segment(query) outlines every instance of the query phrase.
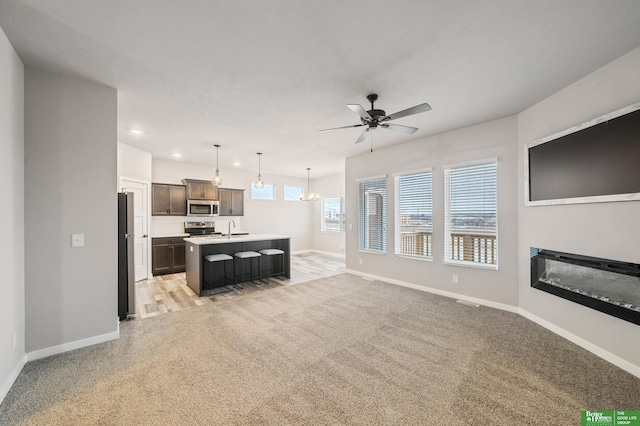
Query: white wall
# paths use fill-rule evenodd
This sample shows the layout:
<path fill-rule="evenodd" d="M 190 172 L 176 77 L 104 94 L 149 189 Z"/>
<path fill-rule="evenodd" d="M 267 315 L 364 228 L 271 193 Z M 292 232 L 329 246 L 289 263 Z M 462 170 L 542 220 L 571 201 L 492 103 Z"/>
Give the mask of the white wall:
<path fill-rule="evenodd" d="M 236 223 L 235 231 L 243 231 L 255 234 L 260 233 L 269 233 L 286 235 L 291 237 L 291 247 L 293 251 L 311 249 L 311 221 L 312 211 L 309 203 L 297 201 L 283 201 L 283 185 L 296 186 L 306 188 L 306 179 L 266 174 L 262 175 L 264 183 L 276 184 L 276 200 L 250 200 L 250 189 L 251 181 L 257 179 L 257 173 L 221 168 L 219 173 L 223 179 L 223 188 L 245 189 L 245 216 L 229 218 L 224 217 L 212 218 L 216 223 L 217 229 L 227 230 L 228 219 L 233 219 Z M 154 159 L 152 167 L 152 182 L 157 183 L 180 184 L 183 178 L 210 180 L 215 171 L 214 167 L 175 161 L 160 160 Z M 211 220 L 211 218 L 177 217 L 164 217 L 152 216 L 151 236 L 156 236 L 183 232 L 183 221 Z"/>
<path fill-rule="evenodd" d="M 25 75 L 25 188 L 26 352 L 45 350 L 56 347 L 62 350 L 86 343 L 117 337 L 117 222 L 116 167 L 117 94 L 115 89 L 76 78 L 66 77 L 27 68 Z M 71 247 L 71 234 L 84 234 L 85 247 Z"/>
<path fill-rule="evenodd" d="M 152 156 L 149 152 L 118 142 L 117 145 L 117 173 L 118 179 L 123 178 L 127 178 L 147 182 L 151 182 L 152 176 Z M 119 180 L 116 184 L 119 185 Z"/>
<path fill-rule="evenodd" d="M 517 305 L 517 217 L 516 158 L 517 124 L 515 116 L 497 120 L 398 145 L 348 158 L 346 162 L 346 208 L 347 212 L 346 261 L 348 269 L 374 275 L 513 306 Z M 443 166 L 492 157 L 498 157 L 498 255 L 499 271 L 444 264 L 444 179 Z M 394 212 L 394 173 L 419 169 L 433 167 L 433 187 L 434 251 L 433 262 L 397 257 L 393 254 L 395 241 Z M 358 215 L 357 178 L 387 174 L 387 253 L 382 255 L 358 251 Z M 459 275 L 459 284 L 452 284 L 452 274 Z M 360 266 L 359 258 L 364 262 Z"/>
<path fill-rule="evenodd" d="M 521 308 L 635 365 L 640 367 L 640 327 L 636 325 L 599 312 L 530 287 L 529 248 L 534 247 L 624 261 L 640 263 L 640 201 L 529 207 L 524 207 L 524 146 L 531 142 L 631 104 L 640 101 L 640 47 L 523 112 L 518 117 L 518 135 L 519 288 L 519 304 Z"/>
<path fill-rule="evenodd" d="M 322 201 L 311 203 L 312 213 L 312 220 L 311 224 L 312 230 L 312 246 L 314 250 L 339 254 L 344 255 L 345 236 L 345 232 L 324 232 L 321 230 L 322 208 Z M 345 175 L 343 173 L 335 175 L 311 180 L 311 191 L 320 194 L 321 197 L 336 197 L 345 195 Z"/>
<path fill-rule="evenodd" d="M 25 308 L 24 293 L 25 289 L 24 270 L 24 76 L 23 64 L 0 28 L 0 183 L 0 199 L 3 203 L 0 213 L 0 234 L 4 240 L 0 247 L 0 295 L 0 373 L 0 404 L 24 363 L 25 345 Z M 14 334 L 16 341 L 15 349 L 13 345 Z"/>

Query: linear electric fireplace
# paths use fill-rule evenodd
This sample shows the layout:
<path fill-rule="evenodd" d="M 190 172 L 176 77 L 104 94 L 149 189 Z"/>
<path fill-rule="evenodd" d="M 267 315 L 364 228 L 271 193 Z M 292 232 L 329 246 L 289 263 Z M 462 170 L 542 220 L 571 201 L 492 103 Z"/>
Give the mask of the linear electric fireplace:
<path fill-rule="evenodd" d="M 636 264 L 591 257 L 536 248 L 531 248 L 531 286 L 538 289 L 597 310 L 636 324 L 640 325 L 640 265 Z"/>

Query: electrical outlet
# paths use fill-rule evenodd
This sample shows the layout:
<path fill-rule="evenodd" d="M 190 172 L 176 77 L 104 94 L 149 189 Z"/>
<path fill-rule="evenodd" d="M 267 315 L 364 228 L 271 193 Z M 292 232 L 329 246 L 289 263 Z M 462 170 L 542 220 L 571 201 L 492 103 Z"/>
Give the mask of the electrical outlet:
<path fill-rule="evenodd" d="M 190 250 L 190 252 L 193 252 L 193 248 L 191 245 Z"/>
<path fill-rule="evenodd" d="M 349 223 L 348 227 L 350 231 L 351 229 L 352 231 L 352 223 Z"/>
<path fill-rule="evenodd" d="M 340 252 L 344 252 L 344 246 L 341 245 L 340 248 Z"/>
<path fill-rule="evenodd" d="M 455 283 L 459 283 L 459 278 L 457 274 L 453 274 L 452 278 L 452 282 Z"/>
<path fill-rule="evenodd" d="M 17 337 L 15 332 L 13 332 L 12 337 L 12 349 L 15 350 L 17 345 Z"/>
<path fill-rule="evenodd" d="M 363 260 L 361 257 L 359 260 L 359 265 L 363 265 Z"/>
<path fill-rule="evenodd" d="M 84 246 L 84 234 L 72 234 L 71 237 L 71 243 L 72 247 L 80 247 Z"/>

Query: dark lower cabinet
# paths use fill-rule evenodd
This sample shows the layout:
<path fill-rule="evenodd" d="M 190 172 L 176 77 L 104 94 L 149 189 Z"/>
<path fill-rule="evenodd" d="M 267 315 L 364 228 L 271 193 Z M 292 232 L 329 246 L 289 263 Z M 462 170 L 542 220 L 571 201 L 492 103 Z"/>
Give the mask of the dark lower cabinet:
<path fill-rule="evenodd" d="M 259 251 L 264 249 L 273 248 L 279 249 L 284 251 L 283 263 L 277 265 L 277 271 L 283 269 L 283 275 L 287 278 L 291 277 L 290 268 L 290 238 L 285 237 L 266 240 L 261 239 L 249 241 L 238 241 L 231 239 L 226 242 L 219 240 L 215 243 L 207 244 L 195 244 L 191 242 L 187 243 L 186 260 L 186 273 L 187 285 L 199 296 L 203 296 L 203 291 L 226 285 L 222 272 L 222 264 L 212 268 L 203 260 L 205 256 L 213 254 L 226 254 L 233 257 L 234 253 L 242 251 Z M 266 259 L 261 260 L 260 277 L 267 277 L 276 265 Z M 242 264 L 238 259 L 234 259 L 233 264 L 234 271 L 233 275 L 238 283 L 242 280 Z M 250 274 L 250 267 L 248 259 L 245 266 L 245 280 Z M 258 276 L 257 271 L 256 259 L 254 263 L 254 275 Z"/>
<path fill-rule="evenodd" d="M 186 245 L 182 237 L 171 237 L 167 238 L 152 238 L 152 273 L 154 276 L 181 272 L 185 272 L 186 249 Z"/>

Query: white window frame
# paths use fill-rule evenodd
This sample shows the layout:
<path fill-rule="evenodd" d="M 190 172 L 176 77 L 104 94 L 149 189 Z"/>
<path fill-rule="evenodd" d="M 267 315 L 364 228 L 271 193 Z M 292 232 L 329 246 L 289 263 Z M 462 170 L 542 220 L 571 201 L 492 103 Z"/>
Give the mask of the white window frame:
<path fill-rule="evenodd" d="M 345 196 L 344 195 L 340 196 L 325 196 L 321 197 L 321 232 L 332 233 L 334 234 L 337 233 L 345 232 L 346 213 Z M 334 199 L 336 198 L 340 199 L 340 210 L 339 214 L 340 220 L 340 230 L 326 229 L 325 226 L 325 199 Z"/>
<path fill-rule="evenodd" d="M 267 186 L 271 186 L 273 191 L 272 196 L 272 198 L 254 198 L 253 190 L 257 190 L 254 185 L 256 183 L 252 181 L 251 183 L 250 194 L 251 200 L 262 201 L 272 201 L 276 200 L 276 186 L 277 185 L 264 182 L 265 187 L 261 190 L 263 190 L 267 188 Z"/>
<path fill-rule="evenodd" d="M 432 167 L 402 172 L 394 173 L 395 206 L 395 214 L 394 218 L 395 230 L 395 256 L 400 257 L 426 261 L 433 261 L 433 244 L 434 240 L 433 235 L 433 172 Z M 401 226 L 400 222 L 401 218 L 400 205 L 400 179 L 405 176 L 418 175 L 416 174 L 431 173 L 431 234 L 427 243 L 432 254 L 420 255 L 402 253 L 401 236 Z"/>
<path fill-rule="evenodd" d="M 444 245 L 444 263 L 451 265 L 471 267 L 485 269 L 498 270 L 499 252 L 499 171 L 499 163 L 498 158 L 494 157 L 443 166 L 445 194 L 444 198 L 445 204 L 444 208 L 445 214 Z M 451 220 L 450 207 L 450 169 L 459 168 L 483 164 L 495 164 L 496 168 L 496 223 L 495 227 L 496 231 L 495 238 L 495 264 L 453 259 L 453 248 L 451 242 L 451 233 L 450 224 Z"/>
<path fill-rule="evenodd" d="M 386 254 L 387 248 L 387 219 L 386 208 L 387 188 L 388 184 L 386 175 L 379 175 L 370 177 L 357 179 L 358 187 L 358 251 L 363 252 L 377 254 Z M 379 236 L 381 243 L 381 249 L 372 249 L 367 247 L 368 243 L 365 241 L 369 234 L 365 232 L 365 228 L 368 224 L 368 220 L 364 213 L 364 200 L 362 199 L 363 193 L 361 187 L 365 182 L 383 180 L 384 182 L 384 196 L 382 200 L 381 235 Z"/>

